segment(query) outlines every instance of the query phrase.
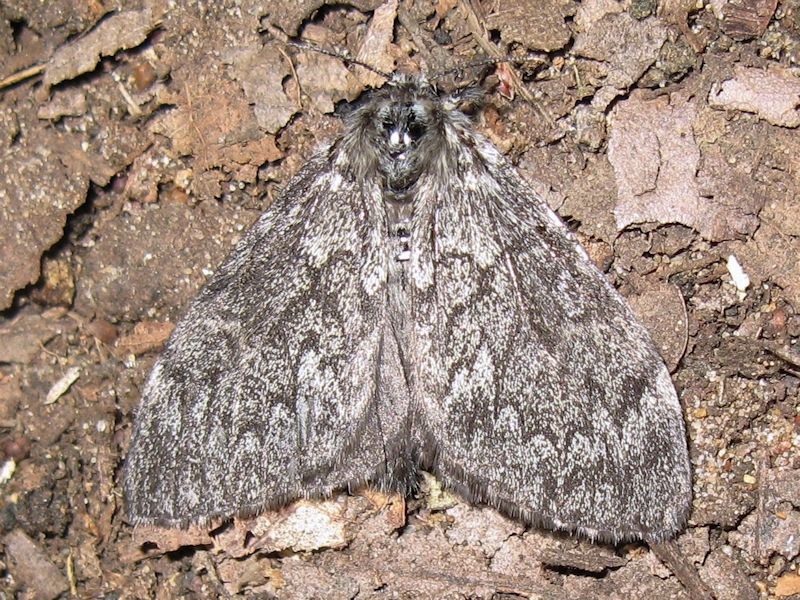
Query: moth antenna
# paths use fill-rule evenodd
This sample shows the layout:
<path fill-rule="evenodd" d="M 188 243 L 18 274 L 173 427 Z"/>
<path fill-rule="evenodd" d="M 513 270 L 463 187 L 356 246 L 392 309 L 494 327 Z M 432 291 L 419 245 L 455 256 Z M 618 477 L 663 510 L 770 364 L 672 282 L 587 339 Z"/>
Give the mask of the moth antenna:
<path fill-rule="evenodd" d="M 264 27 L 271 35 L 287 45 L 300 49 L 312 51 L 320 54 L 337 58 L 350 64 L 364 68 L 388 80 L 392 79 L 393 75 L 355 58 L 351 57 L 347 52 L 339 52 L 330 50 L 317 46 L 312 43 L 302 40 L 293 39 L 281 30 L 268 23 Z"/>
<path fill-rule="evenodd" d="M 464 70 L 476 68 L 489 65 L 508 64 L 521 64 L 529 61 L 540 60 L 540 56 L 535 53 L 529 53 L 521 57 L 495 57 L 473 62 L 447 69 L 443 71 L 433 74 L 428 77 L 429 81 L 433 81 Z M 521 77 L 512 69 L 510 69 L 510 79 L 512 84 L 512 88 L 519 92 L 519 95 L 535 109 L 542 119 L 548 122 L 553 121 L 552 117 L 536 97 L 524 86 Z"/>
<path fill-rule="evenodd" d="M 671 571 L 687 590 L 692 600 L 714 600 L 715 596 L 709 587 L 700 577 L 696 569 L 684 552 L 674 540 L 655 541 L 651 539 L 645 538 L 651 550 L 664 565 Z"/>
<path fill-rule="evenodd" d="M 512 57 L 508 56 L 483 59 L 454 67 L 429 75 L 428 78 L 431 81 L 466 70 L 487 66 L 505 63 L 521 64 L 530 61 L 539 59 L 540 57 L 532 52 L 523 57 Z"/>

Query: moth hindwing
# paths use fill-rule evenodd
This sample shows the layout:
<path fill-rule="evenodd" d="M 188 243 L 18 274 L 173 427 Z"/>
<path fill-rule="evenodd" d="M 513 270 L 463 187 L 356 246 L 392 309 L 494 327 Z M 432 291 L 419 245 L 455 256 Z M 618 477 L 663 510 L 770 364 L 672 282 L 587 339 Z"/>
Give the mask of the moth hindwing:
<path fill-rule="evenodd" d="M 129 517 L 134 522 L 178 526 L 258 512 L 301 497 L 329 495 L 336 490 L 368 483 L 403 492 L 414 486 L 420 469 L 429 470 L 469 499 L 489 504 L 526 521 L 608 540 L 669 538 L 684 526 L 690 499 L 690 476 L 682 412 L 668 373 L 644 328 L 559 219 L 458 107 L 457 99 L 441 96 L 424 79 L 399 77 L 350 114 L 343 134 L 311 158 L 240 242 L 187 310 L 146 382 L 124 475 Z"/>

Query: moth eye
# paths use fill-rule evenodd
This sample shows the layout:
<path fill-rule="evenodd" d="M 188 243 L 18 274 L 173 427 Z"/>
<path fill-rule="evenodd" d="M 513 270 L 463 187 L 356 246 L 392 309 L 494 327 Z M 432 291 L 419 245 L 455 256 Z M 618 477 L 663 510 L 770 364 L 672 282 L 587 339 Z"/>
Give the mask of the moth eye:
<path fill-rule="evenodd" d="M 413 140 L 420 138 L 424 134 L 425 128 L 423 124 L 414 118 L 410 118 L 408 125 L 408 133 Z"/>

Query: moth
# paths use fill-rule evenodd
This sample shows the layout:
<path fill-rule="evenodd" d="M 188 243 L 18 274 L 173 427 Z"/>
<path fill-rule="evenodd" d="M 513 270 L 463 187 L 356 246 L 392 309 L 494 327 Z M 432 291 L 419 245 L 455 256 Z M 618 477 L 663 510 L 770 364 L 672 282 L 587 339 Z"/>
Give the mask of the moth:
<path fill-rule="evenodd" d="M 371 485 L 404 493 L 414 490 L 422 468 L 471 501 L 487 504 L 528 523 L 613 542 L 640 539 L 656 542 L 673 537 L 685 524 L 691 496 L 691 479 L 682 411 L 669 374 L 647 332 L 564 224 L 463 112 L 469 93 L 441 94 L 424 77 L 397 77 L 348 115 L 343 134 L 312 157 L 240 241 L 185 312 L 146 382 L 123 478 L 130 522 L 179 527 L 257 513 L 300 498 L 325 497 L 340 489 Z"/>

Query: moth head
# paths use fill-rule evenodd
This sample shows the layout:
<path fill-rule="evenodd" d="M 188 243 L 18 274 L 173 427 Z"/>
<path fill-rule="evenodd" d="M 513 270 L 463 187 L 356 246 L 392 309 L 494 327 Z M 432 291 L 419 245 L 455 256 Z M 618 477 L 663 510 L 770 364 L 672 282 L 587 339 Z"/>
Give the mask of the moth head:
<path fill-rule="evenodd" d="M 455 139 L 452 127 L 466 128 L 469 118 L 461 112 L 464 103 L 463 94 L 444 96 L 423 76 L 397 75 L 380 89 L 366 97 L 364 103 L 348 117 L 346 132 L 342 140 L 350 163 L 347 169 L 360 179 L 378 172 L 384 179 L 384 189 L 408 190 L 417 180 L 423 168 L 438 164 L 447 150 L 447 145 Z"/>
<path fill-rule="evenodd" d="M 387 103 L 381 106 L 376 114 L 379 133 L 383 136 L 390 155 L 394 157 L 399 157 L 407 151 L 415 146 L 419 139 L 425 134 L 430 122 L 429 112 L 423 104 L 413 98 L 399 103 Z"/>

